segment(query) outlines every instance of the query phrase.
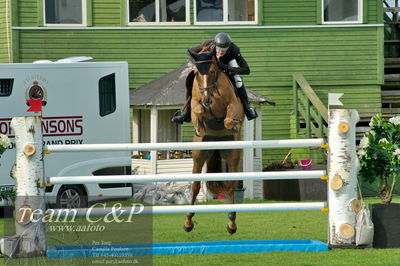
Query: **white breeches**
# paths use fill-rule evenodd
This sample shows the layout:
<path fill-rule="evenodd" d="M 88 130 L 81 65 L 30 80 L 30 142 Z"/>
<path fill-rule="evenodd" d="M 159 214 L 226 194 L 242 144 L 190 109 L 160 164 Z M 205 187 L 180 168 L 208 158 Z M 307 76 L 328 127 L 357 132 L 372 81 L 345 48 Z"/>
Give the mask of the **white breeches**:
<path fill-rule="evenodd" d="M 241 88 L 243 84 L 242 78 L 237 74 L 235 75 L 234 76 L 235 84 L 237 88 Z M 239 67 L 239 65 L 238 65 L 236 60 L 234 59 L 229 62 L 229 66 L 234 67 Z"/>

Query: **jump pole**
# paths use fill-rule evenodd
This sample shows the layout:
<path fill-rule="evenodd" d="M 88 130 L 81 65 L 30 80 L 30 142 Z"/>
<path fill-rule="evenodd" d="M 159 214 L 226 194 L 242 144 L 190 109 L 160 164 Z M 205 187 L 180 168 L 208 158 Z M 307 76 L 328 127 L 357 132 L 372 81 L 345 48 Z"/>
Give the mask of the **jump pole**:
<path fill-rule="evenodd" d="M 204 150 L 227 149 L 242 149 L 265 148 L 282 148 L 305 147 L 317 147 L 324 144 L 324 139 L 320 138 L 318 139 L 297 139 L 275 140 L 244 141 L 221 141 L 199 142 L 179 142 L 157 143 L 112 144 L 91 144 L 69 145 L 51 145 L 45 146 L 44 150 L 48 153 L 55 152 L 75 152 L 79 151 L 84 152 L 109 151 L 155 151 L 153 150 L 162 151 L 167 151 L 172 149 L 179 150 Z"/>
<path fill-rule="evenodd" d="M 120 175 L 112 176 L 114 175 L 100 176 L 74 176 L 52 177 L 48 178 L 47 183 L 52 184 L 77 184 L 116 183 L 137 183 L 160 182 L 169 182 L 173 181 L 177 182 L 184 181 L 216 181 L 239 180 L 266 180 L 299 179 L 320 179 L 326 177 L 326 171 L 322 170 L 314 170 L 310 171 L 287 171 L 281 172 L 277 171 L 265 172 L 248 172 L 226 173 L 209 173 L 191 174 L 187 173 L 181 174 L 160 174 L 138 175 Z"/>
<path fill-rule="evenodd" d="M 249 204 L 226 204 L 204 205 L 177 205 L 155 206 L 145 206 L 141 204 L 133 204 L 129 207 L 103 207 L 105 206 L 100 204 L 95 208 L 58 209 L 48 209 L 45 214 L 54 217 L 97 216 L 101 216 L 110 214 L 121 215 L 157 214 L 188 213 L 188 212 L 203 213 L 230 212 L 247 212 L 270 211 L 296 211 L 321 210 L 327 207 L 326 202 L 301 202 L 299 203 L 271 203 Z"/>

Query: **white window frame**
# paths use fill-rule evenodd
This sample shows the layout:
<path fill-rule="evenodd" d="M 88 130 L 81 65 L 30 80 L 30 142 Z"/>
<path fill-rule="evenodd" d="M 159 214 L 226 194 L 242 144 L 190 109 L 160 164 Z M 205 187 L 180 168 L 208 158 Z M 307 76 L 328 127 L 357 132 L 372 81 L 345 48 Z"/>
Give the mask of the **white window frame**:
<path fill-rule="evenodd" d="M 263 1 L 261 0 L 254 0 L 254 6 L 255 20 L 253 21 L 229 21 L 228 18 L 228 6 L 229 0 L 223 0 L 223 21 L 213 21 L 201 22 L 197 21 L 197 0 L 194 0 L 194 13 L 193 11 L 194 17 L 194 24 L 197 25 L 229 25 L 233 24 L 238 25 L 254 25 L 258 24 L 258 1 Z"/>
<path fill-rule="evenodd" d="M 357 0 L 358 2 L 358 20 L 356 21 L 325 21 L 324 12 L 324 1 L 326 0 L 321 0 L 321 10 L 322 24 L 353 24 L 357 23 L 358 24 L 362 24 L 363 22 L 363 0 Z"/>
<path fill-rule="evenodd" d="M 82 23 L 80 24 L 70 24 L 52 23 L 46 23 L 46 0 L 43 0 L 43 18 L 44 26 L 55 27 L 65 27 L 63 26 L 70 27 L 76 27 L 87 26 L 87 0 L 82 0 Z"/>
<path fill-rule="evenodd" d="M 126 0 L 126 24 L 129 26 L 136 26 L 157 25 L 190 25 L 190 0 L 185 0 L 185 7 L 186 17 L 185 21 L 181 22 L 160 22 L 160 0 L 155 0 L 155 4 L 156 20 L 155 22 L 130 22 L 129 20 L 130 16 L 129 11 L 130 10 L 129 5 L 129 0 Z"/>

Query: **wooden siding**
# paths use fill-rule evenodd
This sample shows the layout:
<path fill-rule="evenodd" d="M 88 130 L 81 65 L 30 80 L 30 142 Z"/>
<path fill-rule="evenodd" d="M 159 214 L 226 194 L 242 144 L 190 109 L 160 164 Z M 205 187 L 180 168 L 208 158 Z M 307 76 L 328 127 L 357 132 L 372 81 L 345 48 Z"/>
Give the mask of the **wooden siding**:
<path fill-rule="evenodd" d="M 368 2 L 366 3 L 367 7 L 366 6 L 367 13 L 368 23 L 383 23 L 383 13 L 384 15 L 383 8 L 383 1 L 368 1 L 364 0 L 364 2 Z"/>
<path fill-rule="evenodd" d="M 102 0 L 92 0 L 92 26 L 101 27 L 117 27 L 121 25 L 120 17 L 121 5 L 120 1 L 125 1 L 123 0 L 118 1 Z"/>
<path fill-rule="evenodd" d="M 28 26 L 30 27 L 39 26 L 39 22 L 43 22 L 43 16 L 44 16 L 40 11 L 42 7 L 42 4 L 38 3 L 43 0 L 37 1 L 20 1 L 22 0 L 18 1 L 19 5 L 18 6 L 18 24 L 17 22 L 13 25 L 16 26 Z"/>
<path fill-rule="evenodd" d="M 317 17 L 318 13 L 317 8 L 317 1 L 315 0 L 289 1 L 271 0 L 266 2 L 263 6 L 263 10 L 264 12 L 263 17 L 265 25 L 313 25 L 317 24 Z"/>
<path fill-rule="evenodd" d="M 0 2 L 0 63 L 9 63 L 10 61 L 10 54 L 9 50 L 10 42 L 11 35 L 10 29 L 11 28 L 7 27 L 7 23 L 6 19 L 8 18 L 8 23 L 10 23 L 10 21 L 11 15 L 6 8 L 6 1 L 10 1 L 8 0 L 5 1 L 3 0 L 1 1 Z"/>
<path fill-rule="evenodd" d="M 355 85 L 380 84 L 383 80 L 382 76 L 378 74 L 378 63 L 381 53 L 378 49 L 379 43 L 377 39 L 379 28 L 372 27 L 368 28 L 328 28 L 294 29 L 250 29 L 242 30 L 238 29 L 228 30 L 234 41 L 241 47 L 241 51 L 251 67 L 251 75 L 245 78 L 247 85 L 260 91 L 264 87 L 288 87 L 292 85 L 291 77 L 292 73 L 302 73 L 312 85 Z M 121 60 L 129 62 L 131 87 L 136 88 L 178 66 L 187 58 L 186 52 L 187 48 L 215 35 L 220 30 L 69 30 L 20 30 L 20 62 L 31 62 L 38 59 L 48 59 L 53 60 L 69 56 L 80 55 L 92 56 L 97 60 Z"/>

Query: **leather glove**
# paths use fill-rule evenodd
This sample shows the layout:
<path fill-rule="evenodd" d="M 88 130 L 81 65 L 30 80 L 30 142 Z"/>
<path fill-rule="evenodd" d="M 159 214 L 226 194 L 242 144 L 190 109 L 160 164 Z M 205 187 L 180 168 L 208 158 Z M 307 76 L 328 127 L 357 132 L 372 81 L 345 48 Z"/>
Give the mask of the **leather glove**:
<path fill-rule="evenodd" d="M 230 75 L 236 75 L 237 73 L 237 68 L 232 67 L 228 66 L 227 74 Z"/>
<path fill-rule="evenodd" d="M 218 66 L 221 70 L 226 71 L 230 70 L 229 69 L 229 66 L 219 61 L 218 62 Z"/>

